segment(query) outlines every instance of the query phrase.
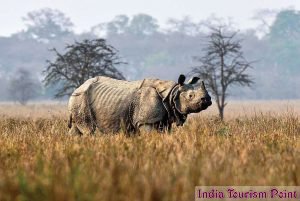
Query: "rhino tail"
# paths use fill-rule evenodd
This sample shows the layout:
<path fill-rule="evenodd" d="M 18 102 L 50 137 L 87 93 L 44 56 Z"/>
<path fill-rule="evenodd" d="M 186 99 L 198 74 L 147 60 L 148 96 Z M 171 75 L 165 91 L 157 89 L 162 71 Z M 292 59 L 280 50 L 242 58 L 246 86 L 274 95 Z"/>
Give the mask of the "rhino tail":
<path fill-rule="evenodd" d="M 68 123 L 68 127 L 71 128 L 72 126 L 72 114 L 70 114 L 69 117 Z"/>

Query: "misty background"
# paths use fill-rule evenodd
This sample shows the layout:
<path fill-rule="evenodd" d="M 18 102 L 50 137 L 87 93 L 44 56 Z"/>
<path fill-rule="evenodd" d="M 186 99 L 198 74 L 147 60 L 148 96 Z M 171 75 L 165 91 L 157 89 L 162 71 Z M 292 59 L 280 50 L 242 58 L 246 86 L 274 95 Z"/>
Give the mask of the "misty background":
<path fill-rule="evenodd" d="M 192 67 L 199 65 L 194 57 L 203 55 L 202 49 L 206 44 L 208 32 L 208 26 L 226 25 L 230 31 L 238 31 L 238 38 L 242 39 L 242 45 L 245 58 L 249 61 L 254 61 L 253 68 L 249 72 L 254 79 L 255 83 L 251 88 L 233 88 L 230 93 L 232 99 L 300 99 L 300 93 L 298 89 L 300 82 L 300 12 L 295 1 L 267 1 L 263 3 L 252 1 L 247 11 L 242 9 L 247 3 L 234 0 L 223 2 L 215 0 L 211 2 L 187 0 L 185 4 L 175 1 L 155 1 L 145 4 L 132 0 L 127 3 L 115 1 L 108 3 L 103 2 L 97 3 L 90 0 L 80 4 L 76 1 L 63 1 L 63 5 L 55 1 L 41 1 L 31 0 L 24 6 L 18 5 L 15 0 L 2 7 L 1 21 L 0 36 L 0 101 L 7 101 L 14 100 L 11 95 L 12 85 L 21 72 L 29 73 L 38 91 L 37 100 L 53 99 L 55 88 L 44 87 L 42 82 L 44 76 L 42 72 L 47 65 L 46 60 L 53 60 L 55 55 L 49 50 L 55 47 L 59 51 L 63 52 L 65 46 L 84 39 L 105 38 L 109 44 L 115 47 L 127 65 L 122 65 L 118 68 L 128 80 L 142 79 L 146 77 L 153 77 L 163 79 L 177 80 L 180 73 L 188 74 Z M 283 2 L 290 2 L 290 5 L 283 4 Z M 12 16 L 10 12 L 19 13 Z M 70 17 L 67 13 L 74 13 Z M 14 8 L 13 3 L 19 6 Z"/>

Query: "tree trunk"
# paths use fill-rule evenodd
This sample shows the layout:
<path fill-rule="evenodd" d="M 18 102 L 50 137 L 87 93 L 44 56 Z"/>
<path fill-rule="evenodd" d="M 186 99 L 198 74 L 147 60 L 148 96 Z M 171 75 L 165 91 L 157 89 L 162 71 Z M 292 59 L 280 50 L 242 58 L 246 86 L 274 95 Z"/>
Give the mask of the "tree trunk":
<path fill-rule="evenodd" d="M 219 107 L 219 116 L 222 121 L 223 121 L 224 117 L 224 110 L 225 104 L 224 106 L 225 100 L 225 92 L 226 92 L 224 80 L 225 79 L 224 76 L 224 64 L 225 66 L 224 59 L 224 55 L 222 52 L 221 59 L 221 92 L 222 90 L 221 99 L 221 103 Z"/>
<path fill-rule="evenodd" d="M 223 121 L 224 117 L 224 106 L 223 105 L 219 107 L 218 108 L 219 112 L 219 116 L 222 121 Z"/>

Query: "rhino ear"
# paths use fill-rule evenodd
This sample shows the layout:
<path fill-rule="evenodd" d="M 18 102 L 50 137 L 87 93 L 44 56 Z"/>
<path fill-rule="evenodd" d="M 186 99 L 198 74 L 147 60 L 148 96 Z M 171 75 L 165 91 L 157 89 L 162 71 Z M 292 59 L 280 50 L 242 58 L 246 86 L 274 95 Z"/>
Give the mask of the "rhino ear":
<path fill-rule="evenodd" d="M 196 84 L 197 82 L 200 78 L 198 77 L 195 77 L 191 78 L 188 82 L 188 84 Z"/>
<path fill-rule="evenodd" d="M 182 85 L 180 86 L 184 85 L 184 82 L 186 78 L 183 74 L 181 74 L 178 79 L 178 84 Z"/>

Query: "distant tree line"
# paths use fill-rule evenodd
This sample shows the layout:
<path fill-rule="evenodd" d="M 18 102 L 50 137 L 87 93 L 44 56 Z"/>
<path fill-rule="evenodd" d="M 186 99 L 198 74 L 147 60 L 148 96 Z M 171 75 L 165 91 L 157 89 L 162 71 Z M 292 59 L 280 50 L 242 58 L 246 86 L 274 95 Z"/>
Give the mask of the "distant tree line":
<path fill-rule="evenodd" d="M 117 16 L 109 22 L 101 23 L 92 27 L 90 31 L 79 34 L 74 34 L 72 21 L 60 11 L 46 8 L 28 13 L 23 19 L 27 28 L 8 37 L 0 37 L 0 64 L 1 100 L 15 100 L 10 91 L 20 68 L 26 72 L 30 80 L 37 85 L 35 97 L 39 99 L 50 99 L 57 91 L 57 86 L 49 85 L 45 86 L 39 81 L 45 78 L 43 72 L 47 66 L 46 60 L 54 62 L 58 53 L 65 54 L 68 50 L 64 48 L 67 44 L 100 38 L 106 39 L 107 43 L 118 50 L 118 54 L 127 65 L 121 64 L 116 67 L 126 79 L 138 79 L 151 76 L 166 79 L 175 79 L 179 73 L 188 73 L 193 67 L 201 65 L 201 61 L 193 59 L 196 55 L 199 59 L 206 54 L 202 49 L 206 47 L 207 37 L 210 33 L 209 27 L 218 25 L 220 21 L 228 27 L 228 32 L 237 32 L 236 38 L 241 40 L 241 50 L 246 58 L 250 61 L 256 60 L 255 69 L 249 69 L 250 76 L 255 77 L 255 84 L 250 88 L 231 88 L 228 92 L 235 98 L 254 99 L 258 98 L 263 99 L 275 98 L 279 99 L 294 98 L 300 98 L 300 92 L 295 91 L 295 87 L 300 85 L 300 70 L 299 66 L 300 42 L 300 12 L 296 10 L 284 10 L 277 12 L 259 12 L 254 19 L 262 22 L 257 29 L 239 31 L 229 22 L 223 19 L 210 18 L 196 22 L 187 17 L 180 19 L 170 19 L 165 27 L 161 27 L 155 18 L 146 14 L 138 14 L 133 16 L 121 15 Z M 271 14 L 275 21 L 267 21 Z M 48 51 L 55 48 L 58 52 Z"/>

